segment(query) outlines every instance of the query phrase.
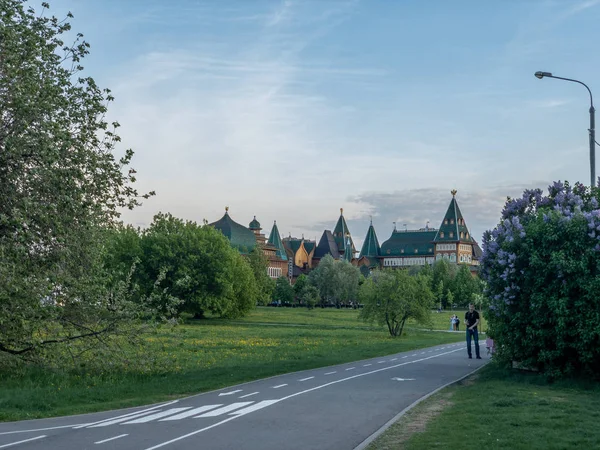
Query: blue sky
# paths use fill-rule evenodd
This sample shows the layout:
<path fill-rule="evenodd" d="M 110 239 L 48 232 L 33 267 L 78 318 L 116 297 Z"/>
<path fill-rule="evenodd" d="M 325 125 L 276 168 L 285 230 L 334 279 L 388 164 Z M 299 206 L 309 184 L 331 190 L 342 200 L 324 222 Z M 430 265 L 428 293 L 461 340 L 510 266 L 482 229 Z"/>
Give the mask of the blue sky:
<path fill-rule="evenodd" d="M 157 190 L 157 194 L 140 208 L 124 214 L 124 221 L 146 227 L 159 210 L 197 222 L 218 220 L 228 205 L 233 219 L 246 225 L 255 214 L 268 233 L 275 219 L 282 234 L 318 239 L 325 228 L 332 229 L 342 207 L 357 245 L 363 240 L 371 215 L 381 243 L 389 237 L 394 221 L 409 228 L 440 225 L 454 187 L 467 224 L 477 240 L 498 221 L 506 196 L 517 196 L 527 187 L 547 187 L 554 179 L 589 182 L 589 159 L 587 139 L 589 97 L 582 85 L 532 76 L 537 69 L 584 81 L 600 95 L 598 45 L 600 41 L 600 0 L 415 1 L 371 0 L 159 0 L 57 0 L 50 3 L 57 16 L 73 11 L 73 31 L 83 33 L 92 46 L 84 66 L 102 87 L 111 87 L 117 100 L 111 105 L 111 118 L 120 121 L 124 147 L 134 148 L 139 190 Z"/>

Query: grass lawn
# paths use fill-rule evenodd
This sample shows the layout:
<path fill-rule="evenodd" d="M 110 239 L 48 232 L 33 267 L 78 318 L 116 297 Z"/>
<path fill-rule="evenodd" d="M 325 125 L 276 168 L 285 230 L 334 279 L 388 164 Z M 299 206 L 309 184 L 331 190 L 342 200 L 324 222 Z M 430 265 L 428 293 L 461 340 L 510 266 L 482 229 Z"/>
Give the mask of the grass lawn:
<path fill-rule="evenodd" d="M 140 373 L 135 364 L 120 373 L 110 369 L 111 361 L 105 361 L 106 370 L 101 373 L 70 373 L 29 368 L 18 373 L 0 373 L 0 420 L 7 421 L 73 414 L 133 406 L 166 400 L 288 372 L 326 366 L 450 342 L 462 341 L 464 333 L 430 332 L 409 328 L 401 338 L 391 338 L 386 330 L 372 327 L 358 320 L 357 310 L 317 309 L 310 311 L 303 308 L 258 308 L 246 318 L 234 321 L 212 319 L 192 322 L 161 331 L 149 337 L 145 357 L 156 361 L 157 370 L 147 373 Z M 434 316 L 448 315 L 433 313 Z"/>
<path fill-rule="evenodd" d="M 563 382 L 550 385 L 539 375 L 505 370 L 491 364 L 460 384 L 447 388 L 423 402 L 404 416 L 369 446 L 368 450 L 402 449 L 413 450 L 459 448 L 528 450 L 533 449 L 558 449 L 597 448 L 600 441 L 600 429 L 597 425 L 600 415 L 600 383 Z"/>

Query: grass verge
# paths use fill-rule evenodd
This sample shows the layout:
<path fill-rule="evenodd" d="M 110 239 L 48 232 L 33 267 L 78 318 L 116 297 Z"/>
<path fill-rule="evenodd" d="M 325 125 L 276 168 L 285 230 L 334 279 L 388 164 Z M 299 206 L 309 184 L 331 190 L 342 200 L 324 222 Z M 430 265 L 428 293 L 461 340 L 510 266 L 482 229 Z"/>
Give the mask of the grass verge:
<path fill-rule="evenodd" d="M 539 375 L 503 369 L 492 363 L 472 376 L 455 385 L 441 391 L 418 405 L 402 417 L 369 446 L 368 450 L 406 449 L 416 450 L 455 447 L 461 448 L 510 449 L 557 449 L 596 448 L 600 439 L 600 429 L 597 424 L 600 413 L 600 384 L 574 381 L 565 381 L 550 385 Z"/>
<path fill-rule="evenodd" d="M 151 372 L 141 372 L 133 359 L 130 366 L 116 370 L 110 360 L 103 361 L 104 370 L 83 370 L 75 372 L 45 370 L 27 367 L 15 373 L 0 373 L 0 420 L 8 421 L 74 414 L 134 406 L 176 398 L 284 373 L 320 367 L 374 357 L 461 340 L 465 334 L 428 332 L 410 329 L 400 338 L 391 338 L 384 329 L 370 327 L 357 319 L 358 311 L 353 310 L 284 308 L 259 308 L 246 318 L 232 322 L 214 319 L 190 322 L 148 337 L 144 358 L 152 360 L 152 364 L 143 364 L 158 368 Z"/>

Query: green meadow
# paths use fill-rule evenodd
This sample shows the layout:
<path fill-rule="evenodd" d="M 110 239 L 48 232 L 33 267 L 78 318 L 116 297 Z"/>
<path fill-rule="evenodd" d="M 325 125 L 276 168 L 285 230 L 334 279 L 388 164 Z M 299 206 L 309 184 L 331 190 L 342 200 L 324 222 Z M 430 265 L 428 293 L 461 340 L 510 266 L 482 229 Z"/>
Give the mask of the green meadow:
<path fill-rule="evenodd" d="M 359 311 L 350 309 L 320 309 L 259 307 L 244 318 L 232 321 L 210 318 L 198 321 L 190 320 L 174 327 L 164 328 L 147 337 L 144 353 L 145 363 L 115 368 L 110 358 L 103 363 L 104 370 L 85 371 L 52 370 L 29 367 L 22 367 L 9 373 L 0 373 L 0 420 L 8 421 L 75 414 L 134 406 L 167 400 L 284 373 L 343 363 L 451 342 L 463 341 L 464 333 L 448 333 L 450 313 L 432 313 L 432 329 L 445 331 L 427 331 L 424 326 L 409 323 L 402 338 L 391 338 L 385 329 L 366 324 L 358 319 Z"/>

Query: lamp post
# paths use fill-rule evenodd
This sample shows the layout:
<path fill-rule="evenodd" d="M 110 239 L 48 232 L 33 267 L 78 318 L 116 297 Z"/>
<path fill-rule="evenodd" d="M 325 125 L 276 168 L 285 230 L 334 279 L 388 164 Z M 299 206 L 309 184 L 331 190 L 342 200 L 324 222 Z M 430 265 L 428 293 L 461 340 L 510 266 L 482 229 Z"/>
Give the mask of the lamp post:
<path fill-rule="evenodd" d="M 590 96 L 590 107 L 589 111 L 590 117 L 589 140 L 590 158 L 590 167 L 591 181 L 590 186 L 594 187 L 596 185 L 595 176 L 595 147 L 596 143 L 595 138 L 595 109 L 593 105 L 593 99 L 591 91 L 587 85 L 580 81 L 572 79 L 555 76 L 548 72 L 537 71 L 534 75 L 539 79 L 546 78 L 553 78 L 577 83 L 583 85 L 587 90 Z"/>

